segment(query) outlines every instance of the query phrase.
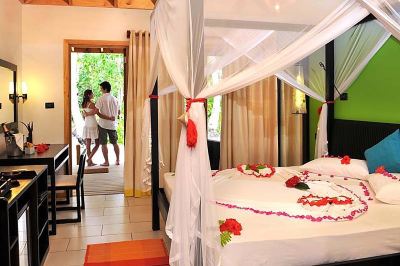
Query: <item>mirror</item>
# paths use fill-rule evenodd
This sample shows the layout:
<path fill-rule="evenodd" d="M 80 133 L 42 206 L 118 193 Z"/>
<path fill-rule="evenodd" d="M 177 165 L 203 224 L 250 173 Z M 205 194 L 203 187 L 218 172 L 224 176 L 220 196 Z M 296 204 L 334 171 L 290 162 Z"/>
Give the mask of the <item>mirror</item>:
<path fill-rule="evenodd" d="M 0 123 L 7 122 L 17 122 L 17 107 L 18 103 L 14 104 L 14 103 L 9 97 L 10 92 L 16 94 L 16 76 L 17 66 L 13 64 L 6 61 L 0 59 Z"/>

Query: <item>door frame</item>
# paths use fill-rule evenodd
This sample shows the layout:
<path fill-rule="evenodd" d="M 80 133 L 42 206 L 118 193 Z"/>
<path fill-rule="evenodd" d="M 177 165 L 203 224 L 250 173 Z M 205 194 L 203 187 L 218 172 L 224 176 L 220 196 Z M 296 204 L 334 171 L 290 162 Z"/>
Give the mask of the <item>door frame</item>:
<path fill-rule="evenodd" d="M 93 52 L 92 48 L 93 49 L 97 49 L 101 48 L 111 50 L 119 50 L 123 49 L 125 52 L 125 64 L 124 69 L 125 73 L 124 90 L 124 103 L 126 107 L 127 76 L 128 70 L 127 58 L 129 53 L 129 41 L 117 41 L 95 40 L 79 40 L 65 39 L 64 42 L 63 56 L 64 74 L 64 143 L 69 145 L 69 173 L 72 173 L 72 140 L 71 117 L 71 56 L 72 48 L 85 49 L 89 52 Z"/>

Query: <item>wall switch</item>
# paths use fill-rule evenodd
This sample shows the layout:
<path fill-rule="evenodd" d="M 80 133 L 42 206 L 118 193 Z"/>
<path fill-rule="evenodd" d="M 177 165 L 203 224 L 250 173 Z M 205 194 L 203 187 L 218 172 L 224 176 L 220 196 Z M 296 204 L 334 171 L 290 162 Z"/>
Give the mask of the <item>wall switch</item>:
<path fill-rule="evenodd" d="M 46 102 L 45 105 L 45 109 L 53 109 L 54 107 L 54 102 Z"/>

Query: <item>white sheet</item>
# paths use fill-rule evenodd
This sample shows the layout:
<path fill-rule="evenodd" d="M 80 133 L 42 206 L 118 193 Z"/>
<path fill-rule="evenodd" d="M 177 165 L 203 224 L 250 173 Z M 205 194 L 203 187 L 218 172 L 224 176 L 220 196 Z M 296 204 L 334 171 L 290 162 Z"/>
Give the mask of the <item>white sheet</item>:
<path fill-rule="evenodd" d="M 234 236 L 229 244 L 221 249 L 221 266 L 289 265 L 311 265 L 356 259 L 400 252 L 400 206 L 385 204 L 375 200 L 368 200 L 369 197 L 374 198 L 373 192 L 366 181 L 363 182 L 371 195 L 366 197 L 358 188 L 360 180 L 350 179 L 346 180 L 338 177 L 318 176 L 317 179 L 327 179 L 341 185 L 352 186 L 368 202 L 369 208 L 367 212 L 354 220 L 342 222 L 313 222 L 284 217 L 262 215 L 236 209 L 231 209 L 220 206 L 218 210 L 218 219 L 235 218 L 240 222 L 243 228 L 241 236 Z M 234 169 L 229 169 L 215 176 L 214 188 L 216 196 L 227 197 L 234 189 L 237 199 L 246 199 L 243 195 L 250 193 L 243 185 L 240 189 L 236 187 L 230 187 L 229 179 L 236 179 L 243 180 L 256 178 L 254 177 L 241 175 Z M 258 182 L 281 182 L 291 174 L 297 173 L 296 168 L 278 168 L 277 173 L 271 179 L 265 180 L 258 179 Z M 165 176 L 165 190 L 169 199 L 173 188 L 174 177 L 170 174 Z"/>

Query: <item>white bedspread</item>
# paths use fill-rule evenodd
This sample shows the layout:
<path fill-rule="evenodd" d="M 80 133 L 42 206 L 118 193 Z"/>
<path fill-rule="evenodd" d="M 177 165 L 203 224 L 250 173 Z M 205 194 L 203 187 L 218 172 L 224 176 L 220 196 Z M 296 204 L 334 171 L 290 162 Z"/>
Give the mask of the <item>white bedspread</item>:
<path fill-rule="evenodd" d="M 360 186 L 360 180 L 349 179 L 345 180 L 339 177 L 319 176 L 314 179 L 329 180 L 340 185 L 350 188 L 368 203 L 368 212 L 351 221 L 333 222 L 313 222 L 306 220 L 270 215 L 259 214 L 248 211 L 218 206 L 219 219 L 234 218 L 242 224 L 243 229 L 240 236 L 234 236 L 229 244 L 221 249 L 221 265 L 225 266 L 288 265 L 311 265 L 350 260 L 400 252 L 400 205 L 389 205 L 374 200 L 372 191 L 366 181 L 362 182 L 365 186 Z M 218 200 L 235 202 L 260 207 L 260 203 L 267 199 L 273 199 L 277 197 L 277 193 L 283 193 L 276 188 L 292 175 L 298 174 L 297 168 L 277 168 L 277 173 L 269 179 L 260 179 L 250 176 L 246 176 L 233 169 L 223 171 L 216 175 L 214 189 Z M 170 185 L 165 186 L 167 196 L 173 188 L 174 177 L 170 174 L 164 182 Z M 265 182 L 269 183 L 272 189 L 263 190 Z M 364 189 L 372 195 L 366 197 Z M 298 191 L 299 195 L 308 193 Z"/>

